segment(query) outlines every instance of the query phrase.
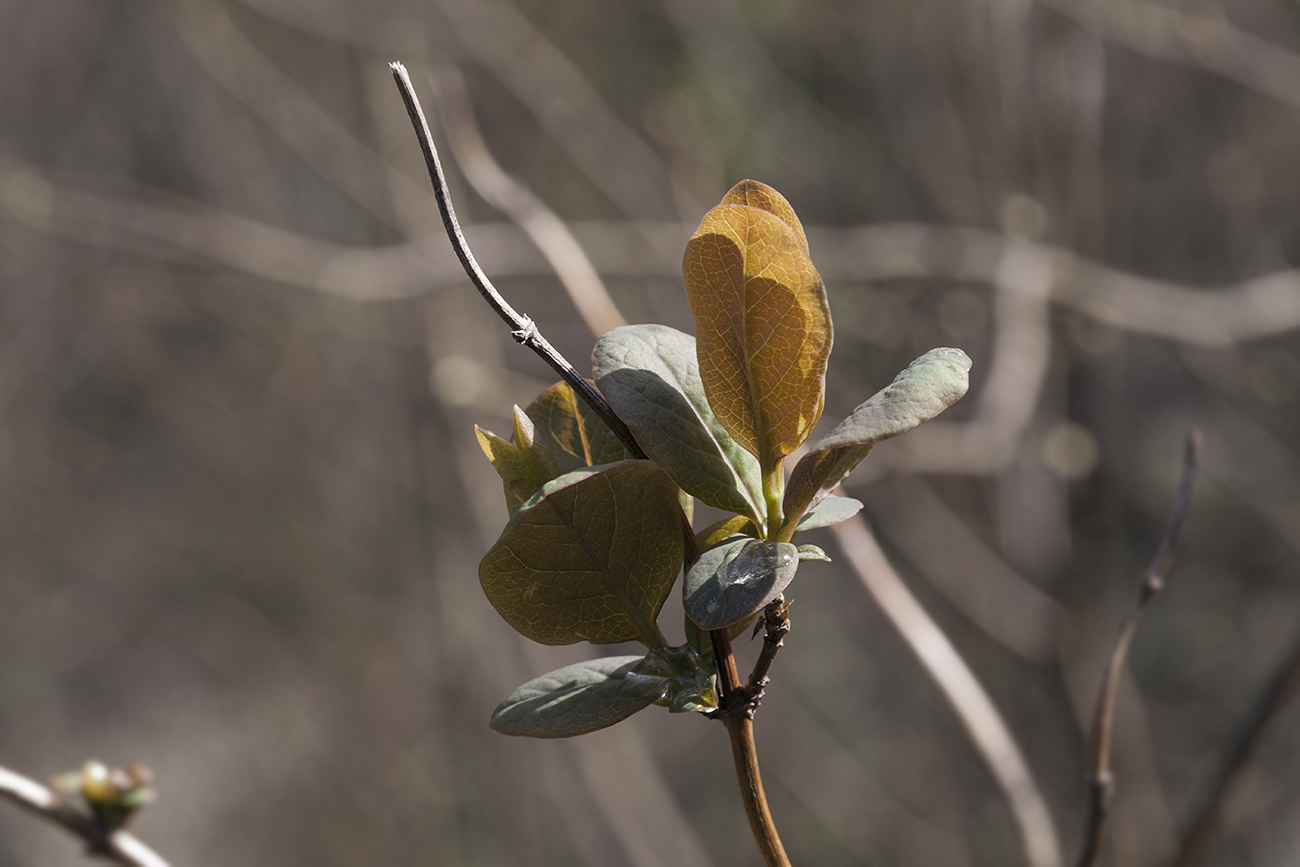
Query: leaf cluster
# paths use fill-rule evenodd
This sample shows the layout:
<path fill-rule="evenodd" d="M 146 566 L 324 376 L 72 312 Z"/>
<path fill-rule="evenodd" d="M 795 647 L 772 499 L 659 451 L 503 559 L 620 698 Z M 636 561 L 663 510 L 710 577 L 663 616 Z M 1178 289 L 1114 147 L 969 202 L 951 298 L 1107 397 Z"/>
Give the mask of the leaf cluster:
<path fill-rule="evenodd" d="M 520 633 L 543 644 L 640 642 L 648 649 L 643 656 L 605 657 L 554 671 L 518 687 L 494 712 L 491 725 L 506 734 L 552 737 L 571 736 L 607 727 L 656 702 L 678 712 L 716 707 L 710 630 L 740 631 L 790 586 L 801 561 L 829 558 L 815 546 L 794 544 L 797 533 L 852 518 L 863 504 L 831 493 L 878 441 L 900 434 L 943 411 L 966 392 L 970 360 L 960 349 L 940 348 L 924 354 L 805 453 L 786 480 L 784 461 L 806 441 L 821 415 L 833 328 L 825 288 L 811 260 L 803 228 L 788 201 L 767 185 L 744 180 L 705 216 L 683 255 L 684 283 L 697 330 L 694 337 L 658 324 L 623 326 L 600 336 L 592 355 L 594 385 L 631 431 L 646 457 L 637 459 L 564 382 L 553 385 L 523 411 L 516 406 L 511 440 L 478 428 L 478 440 L 503 481 L 510 522 L 480 565 L 480 581 L 494 608 Z M 659 612 L 682 571 L 688 644 L 670 647 L 658 625 Z M 696 533 L 690 519 L 695 499 L 732 515 Z"/>

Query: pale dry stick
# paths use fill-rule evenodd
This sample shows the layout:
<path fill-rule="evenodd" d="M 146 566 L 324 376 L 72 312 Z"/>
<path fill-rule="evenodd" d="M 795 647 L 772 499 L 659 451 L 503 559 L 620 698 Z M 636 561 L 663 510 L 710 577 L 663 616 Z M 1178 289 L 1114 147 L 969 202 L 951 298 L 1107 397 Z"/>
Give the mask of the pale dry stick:
<path fill-rule="evenodd" d="M 990 769 L 1007 802 L 1018 829 L 1025 860 L 1032 867 L 1059 867 L 1063 862 L 1057 834 L 1048 807 L 1016 741 L 979 681 L 942 631 L 904 584 L 862 519 L 854 518 L 832 527 L 850 566 L 944 695 Z"/>
<path fill-rule="evenodd" d="M 1144 575 L 1134 598 L 1120 623 L 1102 678 L 1092 723 L 1089 769 L 1089 803 L 1078 867 L 1092 867 L 1100 855 L 1114 782 L 1110 761 L 1113 726 L 1121 671 L 1138 624 L 1149 603 L 1163 588 L 1172 563 L 1182 525 L 1189 503 L 1198 465 L 1200 433 L 1192 430 L 1187 436 L 1182 477 L 1157 553 Z"/>
<path fill-rule="evenodd" d="M 1221 816 L 1241 777 L 1256 755 L 1268 731 L 1286 706 L 1300 691 L 1300 640 L 1297 640 L 1264 688 L 1213 778 L 1213 782 L 1199 799 L 1187 831 L 1182 838 L 1177 855 L 1173 862 L 1174 867 L 1194 867 L 1202 861 L 1219 829 Z"/>
<path fill-rule="evenodd" d="M 128 867 L 168 867 L 168 863 L 145 844 L 124 830 L 106 831 L 87 813 L 73 807 L 45 786 L 4 768 L 0 768 L 0 795 L 33 815 L 62 828 L 82 841 L 87 846 L 87 854 Z"/>
<path fill-rule="evenodd" d="M 86 244 L 158 255 L 157 244 L 206 257 L 233 268 L 292 285 L 358 300 L 387 300 L 417 296 L 464 279 L 460 264 L 428 239 L 379 249 L 327 243 L 196 203 L 143 190 L 131 200 L 80 192 L 51 181 L 38 167 L 0 160 L 0 213 L 40 231 Z M 1028 245 L 1051 266 L 1050 300 L 1114 328 L 1198 346 L 1227 347 L 1300 329 L 1300 270 L 1279 271 L 1235 284 L 1196 288 L 1122 272 L 1050 245 Z M 840 229 L 806 226 L 811 245 L 818 250 L 820 274 L 838 282 L 947 278 L 994 285 L 1010 245 L 1027 243 L 990 230 L 918 224 L 881 224 Z M 576 222 L 570 227 L 600 273 L 632 277 L 680 277 L 680 250 L 695 228 L 695 224 Z M 988 472 L 988 448 L 967 446 L 957 435 L 960 425 L 936 421 L 897 441 L 888 458 L 899 466 L 965 474 Z M 476 224 L 476 245 L 491 255 L 496 272 L 514 277 L 552 274 L 546 262 L 514 224 Z M 20 195 L 19 187 L 37 189 L 36 196 Z M 924 440 L 925 450 L 908 446 Z M 149 203 L 151 198 L 176 205 Z M 929 454 L 942 444 L 942 454 Z M 962 459 L 968 452 L 979 460 Z"/>
<path fill-rule="evenodd" d="M 453 154 L 469 182 L 482 197 L 517 223 L 546 259 L 590 330 L 597 336 L 627 323 L 616 307 L 590 259 L 562 220 L 521 182 L 507 174 L 495 161 L 481 135 L 463 79 L 457 67 L 448 63 L 436 68 L 432 77 L 436 100 Z"/>
<path fill-rule="evenodd" d="M 612 110 L 588 77 L 509 0 L 435 0 L 435 4 L 448 23 L 446 51 L 468 54 L 499 81 L 534 118 L 556 146 L 569 157 L 575 167 L 606 195 L 612 205 L 630 217 L 670 218 L 678 215 L 671 192 L 671 170 L 641 136 Z M 413 28 L 424 28 L 422 23 L 411 22 Z"/>

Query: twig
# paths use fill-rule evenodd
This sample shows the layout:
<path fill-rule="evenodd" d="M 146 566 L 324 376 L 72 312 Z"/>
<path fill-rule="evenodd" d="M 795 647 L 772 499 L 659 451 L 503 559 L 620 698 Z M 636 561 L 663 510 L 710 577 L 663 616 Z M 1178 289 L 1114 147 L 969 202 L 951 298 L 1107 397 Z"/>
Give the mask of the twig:
<path fill-rule="evenodd" d="M 763 610 L 764 643 L 745 690 L 751 702 L 758 704 L 769 681 L 768 674 L 785 637 L 790 631 L 790 622 L 788 616 L 790 604 L 783 595 L 779 595 Z"/>
<path fill-rule="evenodd" d="M 1014 738 L 984 689 L 945 635 L 903 583 L 861 517 L 835 525 L 833 529 L 849 564 L 948 700 L 1002 790 L 1019 830 L 1026 861 L 1032 867 L 1058 867 L 1062 862 L 1059 844 L 1048 807 Z"/>
<path fill-rule="evenodd" d="M 392 62 L 390 67 L 420 143 L 439 208 L 448 236 L 467 275 L 487 302 L 510 327 L 512 336 L 537 354 L 586 401 L 634 455 L 643 458 L 647 457 L 627 427 L 596 389 L 541 335 L 532 319 L 516 312 L 493 286 L 472 255 L 455 215 L 443 171 L 423 112 L 405 67 L 399 62 Z"/>
<path fill-rule="evenodd" d="M 85 843 L 89 855 L 106 859 L 126 867 L 169 867 L 167 862 L 134 836 L 123 830 L 107 830 L 87 812 L 83 812 L 65 801 L 47 787 L 4 768 L 0 768 L 0 796 L 12 802 L 32 814 L 61 827 Z"/>
<path fill-rule="evenodd" d="M 1244 771 L 1251 762 L 1271 725 L 1300 690 L 1300 640 L 1297 640 L 1260 695 L 1217 772 L 1211 785 L 1199 801 L 1187 830 L 1181 841 L 1173 867 L 1193 867 L 1202 860 L 1219 828 L 1224 806 L 1229 799 Z"/>
<path fill-rule="evenodd" d="M 1120 675 L 1131 642 L 1141 617 L 1149 603 L 1163 587 L 1173 559 L 1181 527 L 1189 504 L 1198 464 L 1201 434 L 1193 429 L 1187 436 L 1181 482 L 1157 553 L 1145 573 L 1135 596 L 1121 622 L 1103 674 L 1091 728 L 1091 743 L 1088 815 L 1077 867 L 1090 867 L 1096 863 L 1104 834 L 1114 782 L 1110 764 L 1113 726 Z"/>

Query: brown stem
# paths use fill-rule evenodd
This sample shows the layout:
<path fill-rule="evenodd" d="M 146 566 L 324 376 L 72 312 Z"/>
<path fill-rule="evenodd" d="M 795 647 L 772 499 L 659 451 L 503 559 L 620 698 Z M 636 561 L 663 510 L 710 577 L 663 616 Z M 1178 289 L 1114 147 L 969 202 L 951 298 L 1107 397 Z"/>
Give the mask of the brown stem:
<path fill-rule="evenodd" d="M 1145 573 L 1134 598 L 1120 625 L 1104 671 L 1092 724 L 1088 813 L 1078 867 L 1092 867 L 1098 859 L 1108 817 L 1114 780 L 1110 765 L 1113 726 L 1120 674 L 1138 624 L 1148 604 L 1163 587 L 1172 562 L 1182 524 L 1190 499 L 1197 468 L 1200 443 L 1200 434 L 1193 430 L 1187 437 L 1182 478 L 1158 551 Z"/>
<path fill-rule="evenodd" d="M 726 629 L 710 631 L 718 666 L 721 695 L 718 716 L 727 728 L 743 804 L 756 842 L 768 867 L 791 867 L 769 810 L 762 784 L 753 732 L 753 718 L 754 704 L 747 689 L 742 689 Z"/>

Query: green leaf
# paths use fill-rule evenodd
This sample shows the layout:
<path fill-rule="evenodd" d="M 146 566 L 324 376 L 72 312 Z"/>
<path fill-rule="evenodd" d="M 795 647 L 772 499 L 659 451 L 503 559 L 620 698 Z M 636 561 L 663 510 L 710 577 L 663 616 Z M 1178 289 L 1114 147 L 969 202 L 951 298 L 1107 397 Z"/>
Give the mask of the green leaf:
<path fill-rule="evenodd" d="M 664 642 L 654 621 L 676 578 L 684 553 L 676 484 L 651 461 L 636 460 L 575 471 L 548 483 L 511 518 L 500 539 L 480 563 L 479 576 L 488 599 L 507 622 L 524 636 L 544 644 L 559 645 L 585 640 L 597 644 L 637 639 L 653 647 Z"/>
<path fill-rule="evenodd" d="M 662 325 L 633 325 L 614 329 L 598 339 L 593 354 L 593 370 L 598 388 L 633 432 L 643 449 L 689 494 L 714 507 L 761 520 L 763 497 L 758 463 L 750 453 L 739 447 L 712 413 L 700 378 L 694 337 Z"/>
<path fill-rule="evenodd" d="M 814 507 L 809 509 L 798 522 L 796 533 L 833 525 L 853 517 L 864 507 L 862 502 L 852 498 L 831 494 Z"/>
<path fill-rule="evenodd" d="M 503 481 L 505 496 L 510 513 L 514 514 L 526 500 L 538 491 L 545 482 L 537 473 L 533 463 L 523 449 L 491 432 L 476 426 L 475 431 L 480 446 Z"/>
<path fill-rule="evenodd" d="M 699 367 L 708 401 L 715 415 L 736 442 L 759 459 L 764 472 L 768 472 L 805 440 L 822 412 L 825 370 L 833 336 L 825 289 L 809 257 L 803 233 L 780 215 L 794 211 L 772 190 L 761 206 L 723 203 L 709 211 L 687 246 L 683 266 L 687 296 L 695 319 Z M 756 194 L 743 192 L 732 198 L 759 199 Z"/>
<path fill-rule="evenodd" d="M 628 689 L 636 689 L 643 693 L 657 693 L 655 703 L 669 708 L 672 713 L 707 710 L 717 706 L 717 698 L 714 686 L 715 667 L 689 644 L 676 647 L 651 649 L 635 669 L 627 675 Z M 639 679 L 644 685 L 635 684 Z"/>
<path fill-rule="evenodd" d="M 610 726 L 651 705 L 656 699 L 656 694 L 625 688 L 627 675 L 644 660 L 639 656 L 619 656 L 599 659 L 568 666 L 532 680 L 515 689 L 493 712 L 490 723 L 491 727 L 504 734 L 545 738 L 571 737 Z"/>
<path fill-rule="evenodd" d="M 544 391 L 525 411 L 536 427 L 536 442 L 549 450 L 565 473 L 585 467 L 613 463 L 633 457 L 609 428 L 565 382 L 559 382 Z"/>
<path fill-rule="evenodd" d="M 684 584 L 684 602 L 687 615 L 702 629 L 709 630 L 725 628 L 744 621 L 760 611 L 788 586 L 794 575 L 799 561 L 798 550 L 793 544 L 740 538 L 722 544 L 704 552 L 688 571 Z"/>
<path fill-rule="evenodd" d="M 808 544 L 798 546 L 798 554 L 800 562 L 815 560 L 831 562 L 831 558 L 819 546 Z"/>
<path fill-rule="evenodd" d="M 782 537 L 792 521 L 797 521 L 826 497 L 866 455 L 876 442 L 901 434 L 936 416 L 966 393 L 971 359 L 960 349 L 938 347 L 915 360 L 886 387 L 866 401 L 809 451 L 795 467 L 786 490 L 784 506 L 786 525 L 777 536 Z"/>

